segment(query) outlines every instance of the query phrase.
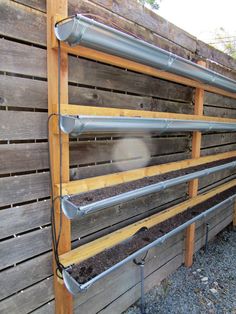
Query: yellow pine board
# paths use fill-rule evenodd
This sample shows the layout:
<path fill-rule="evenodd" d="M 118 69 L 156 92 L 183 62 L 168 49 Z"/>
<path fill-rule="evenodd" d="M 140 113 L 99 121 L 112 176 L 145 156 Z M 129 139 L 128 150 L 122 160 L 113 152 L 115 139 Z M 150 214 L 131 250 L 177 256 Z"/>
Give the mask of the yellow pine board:
<path fill-rule="evenodd" d="M 187 120 L 204 121 L 215 122 L 236 123 L 236 119 L 224 118 L 209 116 L 196 115 L 186 114 L 173 113 L 163 112 L 148 111 L 140 110 L 135 110 L 118 108 L 102 107 L 87 106 L 79 105 L 65 104 L 61 104 L 61 114 L 66 115 L 85 115 L 104 116 L 108 116 L 131 117 L 155 118 Z"/>

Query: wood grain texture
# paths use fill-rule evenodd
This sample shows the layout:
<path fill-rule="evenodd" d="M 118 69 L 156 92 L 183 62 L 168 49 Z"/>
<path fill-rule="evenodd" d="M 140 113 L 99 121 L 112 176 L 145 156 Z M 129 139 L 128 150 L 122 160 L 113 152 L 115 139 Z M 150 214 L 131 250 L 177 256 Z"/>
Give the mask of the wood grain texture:
<path fill-rule="evenodd" d="M 15 42 L 0 38 L 0 70 L 4 72 L 11 72 L 13 73 L 46 78 L 46 50 L 42 49 L 36 47 L 25 45 Z"/>
<path fill-rule="evenodd" d="M 37 113 L 26 112 L 12 111 L 8 111 L 2 110 L 0 116 L 0 140 L 13 140 L 36 139 L 47 139 L 47 113 L 41 113 L 37 112 Z"/>
<path fill-rule="evenodd" d="M 1 0 L 0 7 L 0 24 L 1 34 L 7 36 L 12 37 L 17 39 L 29 41 L 29 42 L 38 44 L 45 45 L 46 41 L 46 21 L 45 14 L 36 11 L 31 9 L 27 6 L 19 4 L 15 2 L 8 0 Z M 24 2 L 27 4 L 28 0 Z"/>
<path fill-rule="evenodd" d="M 4 75 L 0 75 L 0 105 L 10 107 L 17 107 L 32 108 L 43 109 L 47 110 L 47 82 L 45 81 L 35 80 L 18 77 Z M 13 90 L 13 85 L 14 87 L 14 93 Z"/>
<path fill-rule="evenodd" d="M 51 276 L 51 278 L 44 280 L 33 286 L 17 294 L 10 298 L 8 298 L 0 303 L 0 309 L 1 313 L 5 314 L 14 313 L 24 314 L 30 312 L 41 305 L 45 304 L 49 300 L 53 298 L 53 281 Z"/>
<path fill-rule="evenodd" d="M 49 301 L 49 302 L 38 308 L 31 313 L 38 314 L 46 314 L 44 313 L 50 314 L 54 314 L 55 312 L 55 300 Z"/>
<path fill-rule="evenodd" d="M 0 243 L 1 256 L 0 265 L 0 269 L 3 269 L 16 263 L 23 261 L 28 258 L 30 258 L 45 252 L 51 249 L 51 227 L 42 229 L 32 232 L 28 233 L 19 237 L 14 238 L 1 242 Z"/>
<path fill-rule="evenodd" d="M 209 105 L 211 105 L 214 107 L 222 107 L 226 108 L 235 109 L 235 100 L 231 98 L 226 97 L 219 95 L 207 92 L 205 92 L 204 95 L 204 104 L 211 106 Z"/>
<path fill-rule="evenodd" d="M 188 101 L 192 101 L 192 89 L 188 87 L 182 86 L 145 75 L 132 72 L 102 64 L 97 63 L 87 60 L 79 59 L 72 56 L 69 60 L 69 79 L 71 82 L 78 83 L 111 89 L 129 92 L 143 95 L 147 95 L 169 99 Z"/>
<path fill-rule="evenodd" d="M 13 235 L 21 233 L 50 223 L 50 202 L 47 200 L 43 201 L 37 202 L 31 204 L 9 208 L 0 211 L 0 239 Z"/>
<path fill-rule="evenodd" d="M 9 296 L 13 295 L 18 292 L 52 275 L 52 253 L 47 253 L 45 254 L 30 260 L 1 272 L 0 291 L 0 300 Z"/>
<path fill-rule="evenodd" d="M 147 151 L 145 154 L 137 149 L 124 151 L 122 158 L 123 161 L 117 162 L 119 160 L 119 156 L 115 156 L 114 150 L 116 149 L 117 145 L 122 145 L 123 141 L 127 145 L 131 144 L 133 140 L 131 138 L 123 140 L 110 140 L 88 141 L 72 142 L 70 145 L 70 165 L 82 165 L 84 164 L 113 161 L 115 169 L 119 170 L 123 163 L 123 169 L 129 169 L 129 167 L 137 168 L 144 163 L 153 164 L 157 163 L 163 159 L 168 154 L 178 154 L 189 150 L 189 140 L 187 137 L 157 138 L 145 137 L 138 140 L 144 144 Z M 0 145 L 0 173 L 14 173 L 33 170 L 48 169 L 48 143 L 24 143 L 22 144 L 6 144 Z M 167 161 L 171 156 L 167 156 Z M 146 160 L 136 160 L 137 158 Z M 172 156 L 173 159 L 178 157 Z"/>
<path fill-rule="evenodd" d="M 170 155 L 166 155 L 154 157 L 150 158 L 148 163 L 146 164 L 147 160 L 145 159 L 132 160 L 128 161 L 113 162 L 85 167 L 79 167 L 71 169 L 71 180 L 77 180 L 82 179 L 99 176 L 108 174 L 115 173 L 120 169 L 127 170 L 133 170 L 139 168 L 143 162 L 147 166 L 151 166 L 185 159 L 190 157 L 190 153 L 188 152 L 179 153 L 175 153 Z M 235 147 L 236 149 L 236 144 Z"/>
<path fill-rule="evenodd" d="M 227 133 L 221 133 L 207 134 L 203 134 L 202 137 L 201 149 L 207 149 L 205 148 L 215 147 L 223 145 L 232 144 L 236 143 L 236 132 L 229 132 Z"/>
<path fill-rule="evenodd" d="M 6 177 L 0 178 L 0 206 L 3 206 L 33 200 L 40 198 L 49 197 L 49 176 L 48 171 L 44 173 L 38 173 L 18 176 Z"/>

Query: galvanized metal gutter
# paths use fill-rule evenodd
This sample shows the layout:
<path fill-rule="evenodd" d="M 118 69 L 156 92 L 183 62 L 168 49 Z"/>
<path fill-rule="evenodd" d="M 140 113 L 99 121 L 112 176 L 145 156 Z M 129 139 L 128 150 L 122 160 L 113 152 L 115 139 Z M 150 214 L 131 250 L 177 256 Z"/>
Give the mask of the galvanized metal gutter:
<path fill-rule="evenodd" d="M 76 15 L 76 16 L 68 20 L 57 23 L 55 29 L 56 36 L 59 40 L 67 42 L 70 45 L 79 45 L 124 58 L 130 60 L 162 70 L 193 79 L 231 92 L 236 92 L 236 81 L 208 69 L 206 69 L 192 62 L 167 51 L 131 36 L 127 34 L 79 14 Z"/>
<path fill-rule="evenodd" d="M 137 133 L 154 132 L 177 132 L 200 131 L 236 131 L 236 123 L 202 121 L 190 120 L 185 120 L 153 118 L 127 117 L 98 116 L 72 116 L 62 115 L 60 121 L 60 127 L 63 132 L 69 133 L 73 136 L 77 136 L 83 133 L 112 133 L 133 132 Z"/>
<path fill-rule="evenodd" d="M 236 160 L 228 163 L 210 168 L 198 171 L 178 177 L 174 178 L 154 184 L 143 187 L 138 189 L 123 193 L 118 195 L 94 202 L 90 204 L 82 206 L 76 206 L 73 202 L 73 196 L 64 196 L 61 201 L 62 203 L 62 209 L 64 213 L 68 219 L 73 219 L 78 216 L 83 216 L 97 211 L 109 207 L 138 198 L 156 192 L 161 191 L 179 184 L 187 182 L 197 178 L 200 178 L 214 173 L 220 171 L 227 169 L 236 168 Z"/>
<path fill-rule="evenodd" d="M 236 194 L 235 194 L 207 210 L 203 212 L 195 217 L 169 232 L 163 236 L 157 239 L 151 243 L 137 251 L 111 267 L 90 280 L 84 284 L 80 284 L 70 275 L 68 271 L 72 267 L 69 267 L 63 270 L 63 279 L 66 287 L 71 294 L 76 295 L 81 292 L 85 291 L 93 284 L 99 280 L 122 266 L 128 262 L 133 260 L 140 255 L 146 253 L 150 249 L 154 247 L 164 243 L 166 240 L 180 232 L 193 223 L 205 217 L 222 206 L 229 204 L 232 204 L 236 197 Z"/>

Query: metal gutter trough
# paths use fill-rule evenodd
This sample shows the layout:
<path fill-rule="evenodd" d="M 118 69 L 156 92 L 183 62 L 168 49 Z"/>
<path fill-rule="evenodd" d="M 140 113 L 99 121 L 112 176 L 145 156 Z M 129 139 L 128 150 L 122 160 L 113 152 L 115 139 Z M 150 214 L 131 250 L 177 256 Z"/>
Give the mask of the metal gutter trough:
<path fill-rule="evenodd" d="M 160 70 L 166 71 L 189 78 L 232 92 L 236 92 L 236 81 L 226 77 L 211 70 L 202 67 L 192 62 L 177 55 L 157 47 L 111 27 L 79 14 L 69 19 L 57 23 L 55 27 L 55 34 L 58 39 L 67 43 L 72 46 L 77 45 L 93 49 L 130 60 L 159 69 Z"/>
<path fill-rule="evenodd" d="M 83 133 L 108 133 L 133 132 L 137 133 L 154 132 L 172 132 L 209 131 L 236 131 L 236 123 L 218 122 L 213 122 L 205 121 L 172 119 L 127 117 L 98 116 L 72 116 L 62 115 L 60 119 L 60 127 L 62 131 L 71 135 L 72 136 L 77 136 Z"/>
<path fill-rule="evenodd" d="M 130 261 L 145 253 L 152 248 L 162 244 L 169 238 L 186 229 L 190 225 L 199 220 L 205 217 L 222 206 L 229 204 L 233 204 L 236 197 L 236 193 L 235 195 L 229 197 L 223 201 L 219 203 L 191 219 L 174 229 L 147 245 L 130 255 L 124 259 L 103 272 L 98 275 L 87 282 L 83 284 L 78 283 L 69 273 L 70 267 L 65 268 L 62 273 L 64 282 L 66 287 L 71 294 L 76 295 L 81 292 L 85 291 L 93 284 Z"/>
<path fill-rule="evenodd" d="M 199 178 L 227 169 L 231 169 L 236 167 L 236 160 L 228 163 L 206 169 L 205 169 L 181 176 L 153 184 L 140 188 L 117 195 L 88 204 L 83 206 L 78 206 L 73 203 L 73 196 L 65 196 L 61 198 L 63 214 L 64 213 L 68 219 L 73 219 L 76 217 L 80 216 L 80 217 L 118 204 L 142 197 L 149 194 L 161 191 L 179 184 L 187 182 L 197 178 Z"/>

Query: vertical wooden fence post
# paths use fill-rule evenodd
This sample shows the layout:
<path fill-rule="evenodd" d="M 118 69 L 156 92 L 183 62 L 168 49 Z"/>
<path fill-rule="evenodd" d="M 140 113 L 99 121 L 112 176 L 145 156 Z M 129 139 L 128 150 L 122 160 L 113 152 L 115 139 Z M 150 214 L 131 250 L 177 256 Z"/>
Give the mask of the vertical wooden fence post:
<path fill-rule="evenodd" d="M 195 223 L 189 226 L 186 230 L 185 254 L 185 266 L 189 267 L 192 265 L 193 261 L 194 248 L 195 240 Z M 196 88 L 195 92 L 194 109 L 194 114 L 197 115 L 203 115 L 204 95 L 204 90 L 202 89 Z M 197 132 L 193 132 L 192 143 L 192 158 L 198 158 L 200 157 L 201 145 L 201 132 L 195 131 Z M 189 197 L 191 198 L 197 195 L 198 193 L 198 185 L 199 179 L 195 179 L 189 182 Z M 203 61 L 199 61 L 198 64 L 205 67 L 207 64 Z"/>
<path fill-rule="evenodd" d="M 68 16 L 68 5 L 67 0 L 47 0 L 47 62 L 48 84 L 48 115 L 55 114 L 56 115 L 51 118 L 49 123 L 50 129 L 49 138 L 51 157 L 52 185 L 53 183 L 54 196 L 59 196 L 55 194 L 54 185 L 60 183 L 60 136 L 54 131 L 57 127 L 59 110 L 58 107 L 58 50 L 52 48 L 53 29 L 52 24 L 53 18 L 57 15 L 63 18 Z M 72 313 L 72 295 L 67 290 L 62 282 L 57 279 L 56 272 L 56 264 L 54 259 L 54 280 L 55 302 L 55 312 L 58 314 L 66 314 Z M 70 222 L 62 213 L 61 233 L 58 251 L 59 255 L 71 250 L 71 227 Z M 68 103 L 68 56 L 66 52 L 61 52 L 61 67 L 60 71 L 61 87 L 61 103 Z M 69 181 L 69 140 L 68 135 L 62 134 L 61 142 L 62 140 L 62 183 L 65 183 Z M 58 199 L 55 203 L 55 217 L 56 233 L 58 233 L 60 226 L 60 203 Z"/>

